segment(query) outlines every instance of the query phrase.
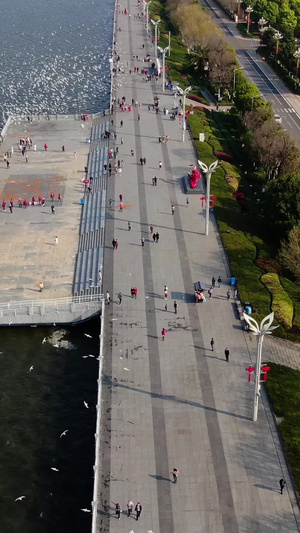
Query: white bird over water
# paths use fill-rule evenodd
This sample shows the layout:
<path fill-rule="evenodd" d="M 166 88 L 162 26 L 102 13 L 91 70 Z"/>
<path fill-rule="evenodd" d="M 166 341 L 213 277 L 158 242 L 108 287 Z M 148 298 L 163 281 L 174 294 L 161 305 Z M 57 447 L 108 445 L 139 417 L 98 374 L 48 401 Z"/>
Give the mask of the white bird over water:
<path fill-rule="evenodd" d="M 42 342 L 43 345 L 46 341 L 46 338 L 45 336 Z"/>
<path fill-rule="evenodd" d="M 15 502 L 20 501 L 21 501 L 26 498 L 25 497 L 24 495 L 22 496 L 21 496 L 15 499 Z"/>
<path fill-rule="evenodd" d="M 35 366 L 31 366 L 28 372 L 28 373 L 32 371 L 34 367 Z"/>
<path fill-rule="evenodd" d="M 56 468 L 55 467 L 51 467 L 51 471 L 52 470 L 56 472 L 58 472 L 60 471 Z"/>
<path fill-rule="evenodd" d="M 88 334 L 84 333 L 85 336 L 89 338 L 92 338 L 92 336 Z"/>
<path fill-rule="evenodd" d="M 83 358 L 88 358 L 90 356 L 86 355 L 84 356 L 81 357 Z"/>
<path fill-rule="evenodd" d="M 90 408 L 89 407 L 88 403 L 84 401 L 84 405 L 86 408 Z"/>
<path fill-rule="evenodd" d="M 95 358 L 95 356 L 90 354 L 89 353 L 88 357 L 93 358 Z"/>
<path fill-rule="evenodd" d="M 60 436 L 60 438 L 63 436 L 65 436 L 69 430 L 66 430 L 62 432 Z"/>
<path fill-rule="evenodd" d="M 83 512 L 87 513 L 91 513 L 91 510 L 84 508 L 80 510 L 84 511 Z"/>

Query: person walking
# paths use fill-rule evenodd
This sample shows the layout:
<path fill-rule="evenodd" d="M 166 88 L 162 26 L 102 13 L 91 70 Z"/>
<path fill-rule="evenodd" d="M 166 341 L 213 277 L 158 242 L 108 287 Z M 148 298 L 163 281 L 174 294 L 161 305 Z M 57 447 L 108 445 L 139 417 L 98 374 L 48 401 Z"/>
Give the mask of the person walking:
<path fill-rule="evenodd" d="M 174 301 L 174 311 L 176 315 L 177 313 L 177 311 L 178 305 L 176 301 Z"/>
<path fill-rule="evenodd" d="M 128 231 L 131 231 L 131 226 L 132 228 L 131 224 L 130 220 L 129 222 L 128 220 Z"/>
<path fill-rule="evenodd" d="M 120 143 L 122 146 L 124 142 L 122 137 L 121 138 Z"/>
<path fill-rule="evenodd" d="M 153 234 L 154 227 L 151 223 L 150 228 L 150 234 Z"/>
<path fill-rule="evenodd" d="M 214 351 L 214 340 L 212 337 L 210 343 L 211 347 L 211 351 Z"/>
<path fill-rule="evenodd" d="M 215 279 L 216 278 L 212 277 L 212 283 L 211 281 L 212 288 L 215 288 Z"/>
<path fill-rule="evenodd" d="M 172 203 L 171 212 L 172 210 L 172 215 L 174 215 L 175 209 L 175 207 Z"/>
<path fill-rule="evenodd" d="M 113 200 L 111 199 L 109 199 L 109 205 L 112 210 L 113 203 Z"/>
<path fill-rule="evenodd" d="M 173 471 L 171 472 L 173 477 L 173 483 L 176 484 L 177 484 L 178 480 L 179 472 L 177 468 L 173 468 Z"/>
<path fill-rule="evenodd" d="M 44 286 L 43 282 L 41 281 L 39 284 L 39 291 L 42 292 L 43 292 Z"/>
<path fill-rule="evenodd" d="M 231 292 L 230 287 L 227 291 L 226 296 L 227 296 L 227 300 L 229 300 L 231 296 Z"/>
<path fill-rule="evenodd" d="M 218 280 L 218 287 L 220 288 L 222 281 L 221 277 L 219 275 L 217 282 Z"/>
<path fill-rule="evenodd" d="M 130 517 L 133 510 L 134 506 L 133 502 L 130 499 L 127 504 L 127 508 L 128 512 L 127 511 L 127 516 Z"/>
<path fill-rule="evenodd" d="M 146 165 L 146 158 L 144 156 L 143 160 L 143 164 Z"/>
<path fill-rule="evenodd" d="M 213 289 L 212 285 L 208 290 L 209 299 L 213 298 L 212 297 Z"/>
<path fill-rule="evenodd" d="M 154 242 L 156 242 L 156 232 L 155 234 L 154 232 L 152 237 Z"/>
<path fill-rule="evenodd" d="M 161 333 L 162 335 L 162 341 L 166 340 L 165 339 L 166 334 L 167 332 L 165 328 L 163 328 Z"/>
<path fill-rule="evenodd" d="M 140 502 L 137 502 L 136 507 L 135 505 L 136 516 L 136 520 L 138 520 L 141 514 L 142 510 L 142 506 Z"/>
<path fill-rule="evenodd" d="M 141 156 L 140 161 L 141 167 L 143 164 L 143 159 Z"/>
<path fill-rule="evenodd" d="M 157 231 L 156 236 L 156 243 L 160 242 L 159 241 L 159 234 Z"/>
<path fill-rule="evenodd" d="M 116 510 L 116 515 L 119 520 L 120 520 L 121 516 L 121 508 L 119 503 L 117 503 L 115 504 Z"/>
<path fill-rule="evenodd" d="M 118 294 L 118 298 L 119 306 L 122 302 L 122 294 L 120 291 Z"/>
<path fill-rule="evenodd" d="M 160 170 L 162 167 L 162 161 L 161 162 L 160 160 L 158 165 Z"/>
<path fill-rule="evenodd" d="M 189 206 L 190 202 L 190 201 L 189 197 L 186 198 L 186 202 L 187 208 Z"/>
<path fill-rule="evenodd" d="M 121 120 L 120 123 L 120 127 L 123 127 L 123 120 Z"/>
<path fill-rule="evenodd" d="M 134 298 L 137 299 L 138 292 L 138 288 L 136 287 L 134 287 Z"/>
<path fill-rule="evenodd" d="M 230 353 L 228 348 L 226 347 L 224 352 L 225 354 L 226 363 L 227 362 L 229 362 L 229 357 Z"/>
<path fill-rule="evenodd" d="M 168 296 L 168 288 L 165 284 L 164 289 L 164 299 L 167 300 Z"/>
<path fill-rule="evenodd" d="M 55 236 L 55 245 L 58 245 L 58 236 Z"/>
<path fill-rule="evenodd" d="M 144 237 L 141 238 L 141 243 L 142 247 L 144 247 L 145 241 Z"/>
<path fill-rule="evenodd" d="M 279 480 L 280 490 L 281 496 L 283 493 L 283 491 L 286 485 L 286 480 L 283 478 Z"/>
<path fill-rule="evenodd" d="M 123 201 L 123 195 L 121 192 L 119 195 L 119 200 L 121 204 Z"/>
<path fill-rule="evenodd" d="M 106 292 L 106 302 L 108 306 L 110 303 L 110 295 L 108 289 Z"/>
<path fill-rule="evenodd" d="M 124 211 L 123 210 L 123 204 L 124 203 L 120 202 L 119 207 L 120 212 Z"/>

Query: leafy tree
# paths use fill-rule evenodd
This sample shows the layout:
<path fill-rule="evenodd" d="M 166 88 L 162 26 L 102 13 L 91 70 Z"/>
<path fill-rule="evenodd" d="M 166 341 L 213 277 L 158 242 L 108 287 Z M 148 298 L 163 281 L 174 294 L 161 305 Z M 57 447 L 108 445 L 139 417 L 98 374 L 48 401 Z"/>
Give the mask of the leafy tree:
<path fill-rule="evenodd" d="M 276 24 L 277 21 L 279 16 L 279 8 L 278 4 L 272 1 L 266 0 L 257 0 L 254 7 L 255 10 L 252 17 L 258 20 L 262 17 L 264 17 L 267 22 L 272 25 Z"/>
<path fill-rule="evenodd" d="M 281 261 L 287 269 L 291 271 L 298 281 L 300 281 L 300 225 L 298 225 L 293 228 L 289 232 L 287 240 L 281 243 L 281 249 L 279 255 Z"/>
<path fill-rule="evenodd" d="M 261 44 L 265 47 L 268 54 L 273 54 L 276 47 L 275 30 L 272 28 L 267 28 L 263 33 L 261 39 Z"/>
<path fill-rule="evenodd" d="M 285 31 L 289 30 L 293 30 L 296 28 L 297 24 L 297 18 L 294 13 L 288 6 L 284 5 L 282 5 L 277 22 L 277 24 L 280 30 Z"/>
<path fill-rule="evenodd" d="M 269 183 L 266 192 L 266 207 L 265 205 L 266 214 L 272 226 L 276 228 L 283 239 L 289 231 L 300 223 L 300 174 L 292 173 L 280 177 L 270 182 Z"/>
<path fill-rule="evenodd" d="M 245 113 L 243 118 L 243 122 L 247 129 L 253 132 L 258 129 L 261 128 L 264 122 L 272 118 L 272 105 L 265 105 L 267 106 L 262 106 L 257 109 L 253 111 L 249 111 Z"/>

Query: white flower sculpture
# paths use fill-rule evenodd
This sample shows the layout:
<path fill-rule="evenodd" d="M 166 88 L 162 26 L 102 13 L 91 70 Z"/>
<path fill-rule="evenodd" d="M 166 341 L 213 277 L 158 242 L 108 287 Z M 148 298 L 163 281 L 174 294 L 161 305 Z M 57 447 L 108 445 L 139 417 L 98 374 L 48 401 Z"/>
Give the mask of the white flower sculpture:
<path fill-rule="evenodd" d="M 198 160 L 199 167 L 200 167 L 203 172 L 212 174 L 217 168 L 218 166 L 218 160 L 217 160 L 212 163 L 211 163 L 209 167 L 204 163 L 202 161 Z"/>
<path fill-rule="evenodd" d="M 274 319 L 274 312 L 272 312 L 261 321 L 260 328 L 256 320 L 245 313 L 243 315 L 244 320 L 246 321 L 248 325 L 250 330 L 252 331 L 254 335 L 260 335 L 262 336 L 266 334 L 271 334 L 273 330 L 277 328 L 279 326 L 271 326 L 272 323 Z"/>

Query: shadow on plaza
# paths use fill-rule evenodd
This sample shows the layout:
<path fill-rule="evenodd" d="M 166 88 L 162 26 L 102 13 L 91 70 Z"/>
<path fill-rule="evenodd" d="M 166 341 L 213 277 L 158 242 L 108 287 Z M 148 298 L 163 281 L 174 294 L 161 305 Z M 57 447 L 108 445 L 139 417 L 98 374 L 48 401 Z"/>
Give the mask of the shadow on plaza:
<path fill-rule="evenodd" d="M 242 415 L 227 411 L 207 406 L 199 402 L 192 401 L 177 397 L 173 395 L 167 395 L 156 393 L 149 391 L 133 387 L 120 382 L 112 381 L 109 376 L 103 376 L 103 384 L 109 387 L 120 388 L 139 393 L 151 396 L 152 399 L 159 399 L 172 402 L 186 405 L 194 407 L 215 413 L 222 414 L 243 420 L 249 421 L 253 419 Z"/>

